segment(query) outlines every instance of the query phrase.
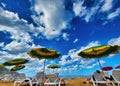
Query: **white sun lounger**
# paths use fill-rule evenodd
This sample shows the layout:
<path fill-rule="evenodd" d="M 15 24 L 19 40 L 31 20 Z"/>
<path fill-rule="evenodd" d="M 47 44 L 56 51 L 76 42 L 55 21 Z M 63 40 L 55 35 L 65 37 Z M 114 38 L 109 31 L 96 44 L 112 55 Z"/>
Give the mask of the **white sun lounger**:
<path fill-rule="evenodd" d="M 99 72 L 101 73 L 94 72 L 93 76 L 91 77 L 93 85 L 94 86 L 98 86 L 98 84 L 106 84 L 104 85 L 109 86 L 104 79 L 104 74 L 106 73 L 103 72 Z M 108 82 L 112 84 L 112 86 L 114 86 L 114 83 L 112 81 Z M 106 75 L 107 75 L 108 74 L 106 74 Z"/>
<path fill-rule="evenodd" d="M 44 85 L 46 86 L 47 84 L 47 86 L 51 85 L 56 86 L 61 86 L 62 81 L 64 85 L 65 84 L 66 84 L 64 79 L 60 78 L 59 77 L 57 74 L 49 74 L 51 75 L 46 75 L 48 79 L 45 81 Z"/>
<path fill-rule="evenodd" d="M 118 84 L 118 86 L 120 86 L 120 70 L 112 70 L 112 76 L 114 80 L 114 82 Z"/>

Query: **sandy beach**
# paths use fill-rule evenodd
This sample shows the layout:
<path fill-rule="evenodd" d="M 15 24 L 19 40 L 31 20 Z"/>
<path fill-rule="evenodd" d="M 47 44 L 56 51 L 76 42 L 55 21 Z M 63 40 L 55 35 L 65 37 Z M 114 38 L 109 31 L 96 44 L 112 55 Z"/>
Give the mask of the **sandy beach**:
<path fill-rule="evenodd" d="M 66 79 L 64 80 L 68 83 L 67 84 L 66 86 L 93 86 L 92 83 L 88 84 L 86 82 L 86 78 L 75 78 L 73 79 Z M 11 83 L 5 82 L 0 82 L 0 86 L 13 86 L 14 84 L 12 81 Z M 23 84 L 22 86 L 24 86 Z M 26 86 L 26 85 L 25 84 L 25 86 Z M 29 86 L 29 85 L 28 84 L 28 86 Z"/>

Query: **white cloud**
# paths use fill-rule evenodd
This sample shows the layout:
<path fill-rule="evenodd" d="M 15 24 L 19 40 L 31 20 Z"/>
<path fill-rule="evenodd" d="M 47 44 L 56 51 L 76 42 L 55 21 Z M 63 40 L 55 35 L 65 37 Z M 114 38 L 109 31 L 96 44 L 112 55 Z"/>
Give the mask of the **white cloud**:
<path fill-rule="evenodd" d="M 120 37 L 116 38 L 112 38 L 112 39 L 108 41 L 108 44 L 113 45 L 120 45 Z"/>
<path fill-rule="evenodd" d="M 120 15 L 120 8 L 117 8 L 114 12 L 110 13 L 107 17 L 107 19 L 112 19 Z"/>
<path fill-rule="evenodd" d="M 87 66 L 96 60 L 93 59 L 81 59 L 80 64 L 84 66 Z"/>
<path fill-rule="evenodd" d="M 85 67 L 88 69 L 94 68 L 96 65 L 97 64 L 92 64 L 92 65 Z"/>
<path fill-rule="evenodd" d="M 74 43 L 78 42 L 78 41 L 77 37 L 73 42 Z"/>
<path fill-rule="evenodd" d="M 43 71 L 44 60 L 40 60 L 36 58 L 37 59 L 33 58 L 35 59 L 29 59 L 29 63 L 26 63 L 26 69 L 29 70 L 33 70 L 37 72 Z"/>
<path fill-rule="evenodd" d="M 14 40 L 26 42 L 31 42 L 32 40 L 30 34 L 27 32 L 31 32 L 29 31 L 32 30 L 31 26 L 33 25 L 28 25 L 26 20 L 20 19 L 19 19 L 18 15 L 12 12 L 6 11 L 8 10 L 2 10 L 4 9 L 0 8 L 0 19 L 1 23 L 0 21 L 0 27 L 1 27 L 0 31 L 3 31 L 5 34 L 5 32 L 9 32 L 11 36 L 10 38 Z"/>
<path fill-rule="evenodd" d="M 68 41 L 69 40 L 68 36 L 70 35 L 66 33 L 63 33 L 62 38 L 63 36 L 63 39 Z"/>
<path fill-rule="evenodd" d="M 3 7 L 6 7 L 6 4 L 5 3 L 1 3 Z"/>
<path fill-rule="evenodd" d="M 91 59 L 90 61 L 90 58 L 87 62 L 87 60 L 82 62 L 84 64 L 80 65 L 82 69 L 83 68 L 91 69 L 95 67 L 95 66 L 99 66 L 100 68 L 99 62 L 98 64 L 98 60 L 96 63 L 93 63 L 95 60 L 96 59 Z M 100 64 L 103 65 L 105 62 L 106 61 L 100 60 Z M 93 64 L 91 64 L 92 62 Z"/>
<path fill-rule="evenodd" d="M 70 21 L 71 17 L 71 16 L 70 12 L 66 11 L 65 12 L 64 4 L 64 0 L 58 1 L 60 0 L 52 1 L 39 0 L 41 1 L 37 0 L 35 0 L 35 3 L 32 8 L 32 11 L 36 12 L 36 14 L 32 16 L 33 20 L 37 23 L 38 27 L 38 29 L 40 29 L 41 30 L 41 34 L 47 38 L 48 39 L 56 38 L 57 37 L 63 34 L 62 33 L 61 31 L 65 29 L 66 29 L 67 25 L 66 27 L 68 21 Z M 42 31 L 41 29 L 41 25 L 45 26 L 46 27 L 42 28 Z M 42 12 L 42 16 L 41 14 Z"/>
<path fill-rule="evenodd" d="M 76 16 L 80 16 L 82 18 L 87 22 L 92 21 L 94 18 L 94 14 L 95 16 L 98 11 L 100 7 L 99 4 L 102 2 L 100 2 L 93 7 L 89 9 L 88 10 L 86 6 L 83 6 L 84 1 L 77 1 L 79 2 L 75 2 L 73 5 L 73 10 Z"/>
<path fill-rule="evenodd" d="M 82 6 L 83 2 L 84 1 L 80 1 L 78 2 L 73 4 L 73 10 L 76 16 L 80 16 L 78 15 L 82 16 L 85 15 L 86 11 L 85 10 L 86 8 Z"/>
<path fill-rule="evenodd" d="M 4 50 L 6 50 L 13 54 L 17 54 L 27 52 L 29 49 L 30 51 L 31 46 L 29 46 L 29 45 L 22 42 L 12 41 L 12 42 L 6 45 L 3 49 Z"/>
<path fill-rule="evenodd" d="M 112 4 L 113 0 L 104 0 L 104 3 L 102 7 L 101 6 L 101 11 L 106 12 L 104 11 L 108 11 L 112 8 L 113 4 L 113 2 Z"/>
<path fill-rule="evenodd" d="M 82 51 L 83 50 L 91 47 L 100 45 L 98 41 L 93 41 L 91 42 L 86 46 L 81 47 L 79 51 Z"/>
<path fill-rule="evenodd" d="M 117 8 L 113 8 L 115 4 L 114 5 L 113 0 L 104 0 L 94 1 L 94 5 L 90 7 L 87 7 L 87 4 L 85 5 L 84 6 L 85 0 L 79 0 L 81 1 L 77 0 L 79 1 L 74 2 L 73 7 L 73 11 L 75 15 L 75 16 L 79 16 L 79 17 L 87 22 L 92 22 L 92 21 L 101 19 L 106 21 L 105 23 L 104 21 L 104 25 L 107 21 L 106 20 L 106 19 L 110 19 L 109 20 L 119 16 L 120 13 L 119 8 L 115 9 Z M 112 11 L 117 10 L 114 12 Z"/>
<path fill-rule="evenodd" d="M 0 47 L 4 47 L 4 42 L 2 42 L 1 44 L 0 42 Z"/>

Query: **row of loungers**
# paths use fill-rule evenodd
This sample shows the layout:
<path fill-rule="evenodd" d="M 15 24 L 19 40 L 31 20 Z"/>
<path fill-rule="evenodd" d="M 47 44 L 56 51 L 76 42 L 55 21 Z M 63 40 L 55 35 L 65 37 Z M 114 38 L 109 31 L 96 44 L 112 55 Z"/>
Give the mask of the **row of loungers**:
<path fill-rule="evenodd" d="M 19 86 L 23 84 L 23 83 L 28 84 L 31 86 L 35 85 L 36 86 L 43 86 L 41 85 L 47 86 L 51 85 L 56 86 L 61 86 L 61 84 L 67 85 L 66 84 L 65 80 L 59 77 L 58 74 L 51 74 L 49 75 L 45 75 L 46 77 L 44 78 L 46 78 L 43 82 L 41 79 L 43 79 L 44 75 L 41 75 L 39 78 L 39 80 L 37 77 L 31 78 L 33 79 L 28 78 L 21 80 L 17 80 L 14 82 L 14 86 Z M 42 78 L 40 78 L 40 77 L 41 77 Z"/>
<path fill-rule="evenodd" d="M 112 70 L 112 75 L 109 76 L 107 73 L 102 71 L 99 74 L 97 71 L 93 73 L 93 75 L 91 78 L 93 84 L 93 86 L 99 86 L 99 85 L 101 86 L 100 84 L 103 84 L 107 86 L 116 86 L 117 85 L 117 86 L 120 86 L 120 70 Z M 109 78 L 105 78 L 105 77 L 109 77 Z M 102 86 L 104 86 L 102 85 Z"/>

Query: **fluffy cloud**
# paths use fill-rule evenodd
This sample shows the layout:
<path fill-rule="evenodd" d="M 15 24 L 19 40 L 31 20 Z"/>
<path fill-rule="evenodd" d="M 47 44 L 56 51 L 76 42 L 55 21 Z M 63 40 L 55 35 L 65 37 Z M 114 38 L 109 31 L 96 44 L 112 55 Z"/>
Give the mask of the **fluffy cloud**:
<path fill-rule="evenodd" d="M 26 20 L 20 19 L 19 19 L 18 15 L 12 12 L 6 11 L 8 10 L 2 10 L 4 9 L 0 8 L 0 12 L 1 10 L 0 15 L 0 19 L 1 23 L 0 21 L 0 27 L 1 27 L 0 31 L 3 31 L 5 33 L 6 32 L 10 33 L 11 37 L 10 38 L 14 40 L 26 42 L 32 42 L 32 40 L 30 34 L 27 32 L 31 32 L 29 31 L 32 30 L 32 25 L 28 25 Z"/>
<path fill-rule="evenodd" d="M 113 12 L 108 15 L 107 18 L 108 19 L 113 19 L 118 16 L 120 15 L 120 8 L 117 9 Z"/>
<path fill-rule="evenodd" d="M 6 50 L 13 54 L 17 54 L 26 52 L 30 50 L 31 48 L 32 47 L 27 44 L 22 42 L 12 41 L 12 42 L 6 45 L 3 49 L 4 50 Z"/>
<path fill-rule="evenodd" d="M 108 41 L 108 44 L 119 45 L 120 45 L 120 37 L 116 38 L 112 38 L 112 39 Z"/>
<path fill-rule="evenodd" d="M 104 0 L 104 3 L 102 7 L 101 6 L 101 11 L 106 12 L 104 11 L 108 11 L 112 8 L 113 4 L 112 5 L 113 0 Z"/>
<path fill-rule="evenodd" d="M 70 35 L 66 33 L 63 33 L 62 38 L 63 36 L 63 39 L 68 41 L 69 40 L 68 36 Z"/>
<path fill-rule="evenodd" d="M 68 21 L 71 19 L 71 14 L 70 12 L 65 10 L 64 4 L 64 0 L 58 1 L 60 0 L 52 1 L 39 0 L 41 1 L 37 0 L 35 0 L 35 2 L 32 8 L 32 10 L 35 14 L 32 16 L 33 20 L 37 23 L 38 27 L 38 29 L 42 32 L 40 33 L 48 39 L 51 39 L 59 36 L 62 35 L 61 31 L 65 29 L 66 29 Z"/>
<path fill-rule="evenodd" d="M 84 68 L 90 69 L 95 67 L 96 66 L 100 66 L 98 62 L 97 63 L 90 65 L 89 65 L 86 67 Z M 105 61 L 100 60 L 100 64 L 102 65 L 106 62 Z"/>
<path fill-rule="evenodd" d="M 93 20 L 94 19 L 94 15 L 96 15 L 100 7 L 99 4 L 102 2 L 100 2 L 94 6 L 88 9 L 87 6 L 83 6 L 83 4 L 86 2 L 82 1 L 77 1 L 79 2 L 75 2 L 73 6 L 73 10 L 76 16 L 78 16 L 82 18 L 87 22 L 89 22 Z"/>
<path fill-rule="evenodd" d="M 4 47 L 4 42 L 2 42 L 1 44 L 0 42 L 0 47 Z"/>
<path fill-rule="evenodd" d="M 113 8 L 115 4 L 114 5 L 113 0 L 97 0 L 92 2 L 93 6 L 92 4 L 90 8 L 89 6 L 88 8 L 89 4 L 84 4 L 87 2 L 84 0 L 82 0 L 74 2 L 73 7 L 73 11 L 76 17 L 77 16 L 78 16 L 87 22 L 92 22 L 92 21 L 101 19 L 106 21 L 106 20 L 110 19 L 108 20 L 118 17 L 120 12 L 119 13 L 119 8 Z M 116 10 L 115 12 L 113 11 Z"/>

